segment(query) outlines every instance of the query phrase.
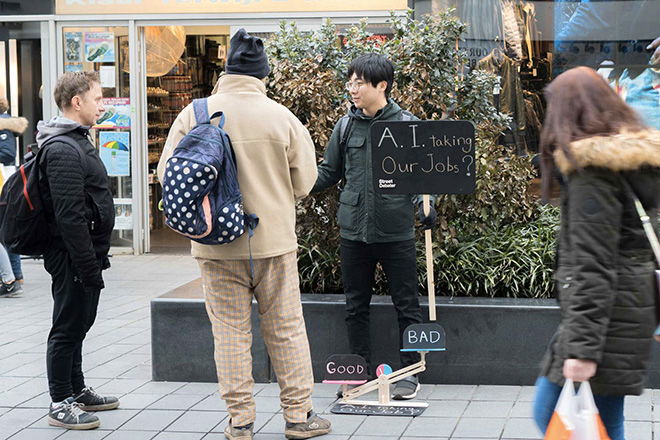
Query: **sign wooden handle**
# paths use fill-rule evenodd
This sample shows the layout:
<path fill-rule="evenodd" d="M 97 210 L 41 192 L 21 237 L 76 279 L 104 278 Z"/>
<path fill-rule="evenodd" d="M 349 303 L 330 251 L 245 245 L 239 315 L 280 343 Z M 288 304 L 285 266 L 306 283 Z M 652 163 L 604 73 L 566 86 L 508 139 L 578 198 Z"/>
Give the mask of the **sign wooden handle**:
<path fill-rule="evenodd" d="M 435 321 L 436 319 L 435 293 L 434 286 L 434 280 L 433 269 L 434 265 L 433 261 L 432 240 L 432 233 L 431 229 L 426 229 L 425 234 L 426 260 L 427 264 L 427 282 L 428 290 L 429 312 L 429 317 L 430 321 Z M 423 204 L 424 214 L 428 215 L 430 211 L 430 199 L 429 195 L 423 195 Z"/>

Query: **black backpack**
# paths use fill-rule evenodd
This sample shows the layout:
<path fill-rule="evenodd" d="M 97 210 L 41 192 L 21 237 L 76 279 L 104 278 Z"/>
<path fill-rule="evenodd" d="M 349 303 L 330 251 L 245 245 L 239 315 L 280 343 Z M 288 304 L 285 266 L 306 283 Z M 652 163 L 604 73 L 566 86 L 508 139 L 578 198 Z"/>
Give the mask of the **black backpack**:
<path fill-rule="evenodd" d="M 51 139 L 39 149 L 36 155 L 23 164 L 5 183 L 0 194 L 0 241 L 10 253 L 25 255 L 42 255 L 49 246 L 51 238 L 51 232 L 45 216 L 39 185 L 40 173 L 39 164 L 46 147 L 53 142 L 59 142 L 67 144 L 79 149 L 78 145 L 69 136 L 58 136 Z"/>

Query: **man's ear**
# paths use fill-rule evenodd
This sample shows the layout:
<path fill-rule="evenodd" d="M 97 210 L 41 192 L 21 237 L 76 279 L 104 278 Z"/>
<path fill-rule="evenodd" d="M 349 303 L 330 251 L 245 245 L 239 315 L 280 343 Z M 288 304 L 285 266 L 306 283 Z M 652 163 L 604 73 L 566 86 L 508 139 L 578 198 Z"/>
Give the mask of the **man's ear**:
<path fill-rule="evenodd" d="M 379 92 L 385 92 L 387 88 L 387 81 L 381 81 L 380 83 L 379 81 L 377 88 Z"/>
<path fill-rule="evenodd" d="M 76 110 L 78 110 L 81 108 L 82 100 L 80 96 L 76 95 L 71 99 L 71 107 Z"/>

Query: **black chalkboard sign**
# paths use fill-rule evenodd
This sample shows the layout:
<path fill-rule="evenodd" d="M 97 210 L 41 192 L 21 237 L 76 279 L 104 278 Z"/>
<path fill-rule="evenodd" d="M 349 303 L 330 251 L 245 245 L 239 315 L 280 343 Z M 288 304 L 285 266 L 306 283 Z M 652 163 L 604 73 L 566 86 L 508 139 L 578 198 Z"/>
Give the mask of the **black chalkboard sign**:
<path fill-rule="evenodd" d="M 401 351 L 407 352 L 418 351 L 445 351 L 446 347 L 445 344 L 446 338 L 444 329 L 440 325 L 433 323 L 425 323 L 423 324 L 414 324 L 407 327 L 404 333 L 403 344 Z"/>
<path fill-rule="evenodd" d="M 326 364 L 325 378 L 324 383 L 363 383 L 367 381 L 367 368 L 366 361 L 361 356 L 353 354 L 345 355 L 332 355 L 327 359 Z"/>
<path fill-rule="evenodd" d="M 415 417 L 420 415 L 424 412 L 428 405 L 413 406 L 413 403 L 408 406 L 402 406 L 380 405 L 376 403 L 372 405 L 364 404 L 355 404 L 339 402 L 331 408 L 331 412 L 335 414 L 373 415 L 384 416 L 400 416 Z"/>
<path fill-rule="evenodd" d="M 468 194 L 474 192 L 476 184 L 475 171 L 475 127 L 471 121 L 444 121 L 382 121 L 374 123 L 371 128 L 371 140 L 373 171 L 373 182 L 376 192 L 384 194 Z"/>

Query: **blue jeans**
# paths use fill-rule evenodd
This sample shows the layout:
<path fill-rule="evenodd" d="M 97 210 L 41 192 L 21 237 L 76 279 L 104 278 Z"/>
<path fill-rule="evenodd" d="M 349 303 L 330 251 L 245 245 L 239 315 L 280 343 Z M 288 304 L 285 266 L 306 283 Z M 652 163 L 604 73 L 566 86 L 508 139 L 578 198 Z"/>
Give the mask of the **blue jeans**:
<path fill-rule="evenodd" d="M 540 377 L 536 382 L 536 392 L 533 409 L 535 422 L 544 434 L 550 422 L 555 407 L 562 389 L 563 388 L 550 381 L 545 377 Z M 611 440 L 624 440 L 624 396 L 602 396 L 594 395 L 594 399 L 602 421 L 606 429 Z"/>
<path fill-rule="evenodd" d="M 11 265 L 14 277 L 17 279 L 23 279 L 23 276 L 21 264 L 21 257 L 19 254 L 15 254 L 8 251 L 7 251 Z"/>

